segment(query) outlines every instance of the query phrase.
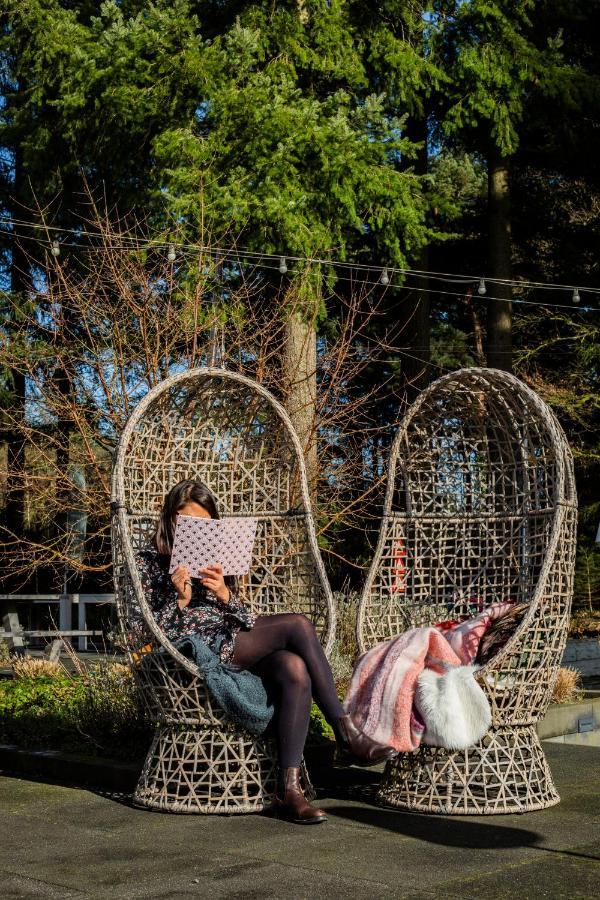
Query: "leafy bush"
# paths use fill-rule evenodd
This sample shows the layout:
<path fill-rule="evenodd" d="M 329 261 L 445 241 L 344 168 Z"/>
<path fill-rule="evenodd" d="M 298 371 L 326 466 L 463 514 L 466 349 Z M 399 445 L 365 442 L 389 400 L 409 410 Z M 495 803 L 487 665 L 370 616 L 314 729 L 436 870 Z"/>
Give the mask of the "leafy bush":
<path fill-rule="evenodd" d="M 127 757 L 145 755 L 152 737 L 152 725 L 147 717 L 129 667 L 118 663 L 101 662 L 90 668 L 82 678 L 82 695 L 77 707 L 76 726 L 80 735 L 100 752 Z"/>
<path fill-rule="evenodd" d="M 0 742 L 5 743 L 14 743 L 26 748 L 41 747 L 51 749 L 68 748 L 77 743 L 76 716 L 77 707 L 82 697 L 83 687 L 80 681 L 67 676 L 55 677 L 42 676 L 38 677 L 24 677 L 12 680 L 6 680 L 0 683 Z"/>
<path fill-rule="evenodd" d="M 130 759 L 145 755 L 151 739 L 152 727 L 141 707 L 133 679 L 127 667 L 117 663 L 102 662 L 71 677 L 59 664 L 50 671 L 47 667 L 31 665 L 32 660 L 24 660 L 19 677 L 0 683 L 0 743 L 12 743 L 28 748 L 61 749 Z M 49 674 L 36 674 L 45 669 Z"/>
<path fill-rule="evenodd" d="M 326 721 L 316 704 L 312 705 L 307 743 L 315 745 L 327 743 L 333 739 L 334 735 L 332 729 Z"/>
<path fill-rule="evenodd" d="M 145 756 L 151 741 L 153 728 L 142 706 L 135 682 L 128 667 L 115 662 L 100 662 L 72 676 L 61 667 L 52 675 L 30 675 L 0 682 L 0 743 L 13 744 L 29 749 L 62 750 L 132 760 Z M 333 733 L 317 707 L 313 704 L 309 732 L 309 742 L 321 745 L 331 739 Z M 44 667 L 30 667 L 33 672 Z"/>

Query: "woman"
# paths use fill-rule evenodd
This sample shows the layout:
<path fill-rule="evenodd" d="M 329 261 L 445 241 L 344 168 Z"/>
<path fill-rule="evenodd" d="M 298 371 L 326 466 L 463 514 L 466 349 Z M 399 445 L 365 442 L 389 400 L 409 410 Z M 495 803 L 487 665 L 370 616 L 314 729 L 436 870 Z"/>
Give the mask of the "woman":
<path fill-rule="evenodd" d="M 325 813 L 309 804 L 302 792 L 299 781 L 301 759 L 308 729 L 312 697 L 316 701 L 333 730 L 341 752 L 350 761 L 363 765 L 371 765 L 396 755 L 394 749 L 375 742 L 357 728 L 338 698 L 331 670 L 313 625 L 301 614 L 254 615 L 244 606 L 234 576 L 223 576 L 221 565 L 215 564 L 200 571 L 200 578 L 192 580 L 187 567 L 179 566 L 170 576 L 168 571 L 177 515 L 219 518 L 216 499 L 202 481 L 186 480 L 175 486 L 166 497 L 154 538 L 137 556 L 143 588 L 158 624 L 170 640 L 195 633 L 226 662 L 260 675 L 275 707 L 275 731 L 278 753 L 278 779 L 274 805 L 276 813 L 296 823 L 309 824 L 326 821 Z"/>

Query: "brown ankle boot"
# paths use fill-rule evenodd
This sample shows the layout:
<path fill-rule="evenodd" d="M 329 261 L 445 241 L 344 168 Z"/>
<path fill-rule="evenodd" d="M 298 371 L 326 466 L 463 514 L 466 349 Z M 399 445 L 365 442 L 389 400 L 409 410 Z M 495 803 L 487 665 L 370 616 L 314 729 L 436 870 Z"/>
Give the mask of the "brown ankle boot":
<path fill-rule="evenodd" d="M 306 799 L 300 786 L 300 767 L 295 767 L 279 769 L 277 788 L 274 798 L 272 807 L 274 814 L 297 824 L 316 824 L 326 821 L 327 817 L 324 811 L 312 806 Z"/>
<path fill-rule="evenodd" d="M 336 731 L 336 736 L 338 747 L 338 756 L 341 760 L 361 766 L 371 766 L 394 757 L 398 755 L 396 750 L 390 746 L 382 744 L 372 739 L 357 727 L 350 715 L 344 715 L 338 719 L 338 727 Z"/>

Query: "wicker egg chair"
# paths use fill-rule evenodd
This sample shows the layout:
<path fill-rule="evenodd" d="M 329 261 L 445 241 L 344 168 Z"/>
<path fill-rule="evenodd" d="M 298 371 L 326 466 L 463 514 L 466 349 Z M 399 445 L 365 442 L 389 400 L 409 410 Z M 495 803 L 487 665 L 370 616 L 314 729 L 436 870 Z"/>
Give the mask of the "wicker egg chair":
<path fill-rule="evenodd" d="M 534 727 L 549 705 L 566 641 L 573 582 L 577 507 L 571 454 L 562 429 L 548 406 L 518 378 L 499 370 L 472 368 L 446 375 L 429 386 L 408 411 L 395 438 L 391 454 L 383 518 L 377 547 L 361 599 L 358 618 L 358 641 L 363 651 L 410 628 L 477 613 L 475 607 L 510 598 L 528 604 L 524 617 L 507 642 L 476 674 L 491 704 L 492 726 L 480 743 L 460 753 L 425 745 L 388 763 L 378 795 L 379 804 L 417 811 L 448 814 L 487 814 L 529 811 L 550 806 L 560 801 Z"/>
<path fill-rule="evenodd" d="M 232 725 L 210 696 L 195 664 L 178 652 L 158 627 L 142 591 L 134 555 L 151 537 L 164 497 L 175 484 L 188 477 L 202 479 L 217 496 L 222 516 L 256 516 L 258 523 L 251 574 L 242 581 L 248 604 L 256 613 L 303 612 L 313 621 L 327 652 L 333 641 L 334 623 L 332 597 L 317 544 L 301 447 L 285 409 L 263 388 L 247 377 L 217 368 L 198 368 L 166 379 L 145 396 L 127 422 L 116 450 L 112 481 L 112 534 L 115 590 L 122 640 L 145 702 L 157 728 L 134 795 L 135 805 L 173 812 L 204 813 L 246 813 L 259 811 L 269 804 L 274 786 L 275 763 L 272 742 L 257 738 Z"/>

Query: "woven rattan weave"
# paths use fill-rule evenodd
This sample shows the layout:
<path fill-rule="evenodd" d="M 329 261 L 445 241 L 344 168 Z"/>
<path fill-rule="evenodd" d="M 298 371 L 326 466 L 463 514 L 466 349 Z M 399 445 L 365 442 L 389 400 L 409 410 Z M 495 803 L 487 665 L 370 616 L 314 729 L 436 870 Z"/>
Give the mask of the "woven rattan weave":
<path fill-rule="evenodd" d="M 313 621 L 328 652 L 334 633 L 333 601 L 317 544 L 301 447 L 285 409 L 264 389 L 249 378 L 221 369 L 203 368 L 172 376 L 150 391 L 133 412 L 120 438 L 114 463 L 112 486 L 114 580 L 121 633 L 136 679 L 157 729 L 134 796 L 135 804 L 174 812 L 217 813 L 257 812 L 267 806 L 274 786 L 273 747 L 229 724 L 224 714 L 212 701 L 194 664 L 179 653 L 157 626 L 143 594 L 133 554 L 151 537 L 165 494 L 184 478 L 199 478 L 216 494 L 222 516 L 257 516 L 258 526 L 252 569 L 243 586 L 249 606 L 258 613 L 303 612 Z"/>
<path fill-rule="evenodd" d="M 435 381 L 410 408 L 393 442 L 384 511 L 378 544 L 361 599 L 358 621 L 359 646 L 364 650 L 407 629 L 475 613 L 483 605 L 508 598 L 529 604 L 525 617 L 503 648 L 476 674 L 492 705 L 492 727 L 480 743 L 461 753 L 422 745 L 416 753 L 403 754 L 388 764 L 378 796 L 380 804 L 427 812 L 450 814 L 484 814 L 518 812 L 549 807 L 559 800 L 534 726 L 549 704 L 566 640 L 572 593 L 577 509 L 571 454 L 562 430 L 551 410 L 535 393 L 514 376 L 497 370 L 472 368 L 458 371 Z"/>

